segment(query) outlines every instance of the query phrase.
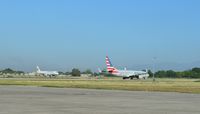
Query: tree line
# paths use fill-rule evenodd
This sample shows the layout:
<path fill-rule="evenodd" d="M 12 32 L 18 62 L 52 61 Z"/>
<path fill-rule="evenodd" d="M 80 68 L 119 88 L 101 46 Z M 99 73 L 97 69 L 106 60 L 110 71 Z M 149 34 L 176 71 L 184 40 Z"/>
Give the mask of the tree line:
<path fill-rule="evenodd" d="M 17 71 L 10 69 L 12 68 L 7 68 L 5 69 L 0 71 L 1 74 L 25 74 L 25 72 L 21 71 Z"/>
<path fill-rule="evenodd" d="M 196 68 L 192 68 L 191 70 L 180 71 L 166 70 L 162 70 L 155 72 L 155 77 L 158 78 L 200 78 L 200 68 L 194 67 Z M 153 73 L 149 70 L 148 72 L 151 78 L 152 76 L 153 78 Z"/>
<path fill-rule="evenodd" d="M 66 73 L 62 72 L 59 72 L 59 74 L 64 75 L 68 75 L 77 76 L 81 76 L 81 74 L 88 74 L 93 75 L 94 73 L 89 69 L 86 70 L 82 72 L 77 68 L 73 68 L 71 72 L 64 72 Z"/>
<path fill-rule="evenodd" d="M 73 68 L 71 72 L 61 72 L 60 70 L 59 74 L 62 75 L 68 75 L 77 76 L 81 76 L 81 74 L 93 74 L 93 72 L 89 69 L 86 70 L 82 72 L 77 68 Z M 0 74 L 25 74 L 25 72 L 23 71 L 17 71 L 10 68 L 7 68 L 3 70 L 0 70 Z"/>

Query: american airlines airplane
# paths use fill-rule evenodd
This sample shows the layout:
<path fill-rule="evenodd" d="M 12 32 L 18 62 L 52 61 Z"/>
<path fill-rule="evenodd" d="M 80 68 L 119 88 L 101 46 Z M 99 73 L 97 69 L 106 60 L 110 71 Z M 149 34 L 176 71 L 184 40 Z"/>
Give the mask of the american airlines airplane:
<path fill-rule="evenodd" d="M 37 72 L 35 73 L 40 74 L 46 76 L 50 76 L 51 77 L 52 76 L 56 76 L 60 74 L 56 71 L 41 71 L 38 65 L 37 67 Z"/>
<path fill-rule="evenodd" d="M 118 76 L 123 77 L 123 79 L 130 79 L 128 78 L 133 79 L 133 78 L 142 79 L 147 79 L 149 76 L 147 69 L 146 71 L 137 71 L 129 70 L 123 69 L 125 70 L 119 70 L 114 67 L 113 66 L 111 63 L 111 62 L 108 56 L 106 56 L 106 59 L 107 71 L 111 74 Z"/>

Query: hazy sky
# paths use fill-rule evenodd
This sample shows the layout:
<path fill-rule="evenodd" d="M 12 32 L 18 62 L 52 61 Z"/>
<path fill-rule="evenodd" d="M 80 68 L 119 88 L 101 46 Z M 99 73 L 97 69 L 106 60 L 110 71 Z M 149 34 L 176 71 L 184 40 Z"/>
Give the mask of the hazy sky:
<path fill-rule="evenodd" d="M 192 64 L 200 61 L 200 0 L 0 0 L 0 53 L 0 69 L 9 67 L 17 70 L 34 71 L 36 65 L 41 66 L 41 69 L 50 70 L 55 70 L 68 71 L 75 67 L 79 68 L 83 70 L 89 68 L 94 70 L 99 67 L 105 67 L 105 56 L 108 55 L 115 66 L 121 67 L 125 67 L 134 69 L 138 66 L 152 65 L 153 57 L 157 57 L 156 64 L 165 64 Z"/>

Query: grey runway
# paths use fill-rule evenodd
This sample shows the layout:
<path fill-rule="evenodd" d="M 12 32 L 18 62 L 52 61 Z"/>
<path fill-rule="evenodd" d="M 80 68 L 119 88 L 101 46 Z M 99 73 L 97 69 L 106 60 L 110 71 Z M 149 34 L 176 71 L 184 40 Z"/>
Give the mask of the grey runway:
<path fill-rule="evenodd" d="M 62 88 L 53 88 L 39 87 L 17 86 L 0 86 L 0 114 L 200 114 L 200 94 L 171 93 L 163 92 L 145 92 L 127 91 L 105 90 L 80 89 Z"/>

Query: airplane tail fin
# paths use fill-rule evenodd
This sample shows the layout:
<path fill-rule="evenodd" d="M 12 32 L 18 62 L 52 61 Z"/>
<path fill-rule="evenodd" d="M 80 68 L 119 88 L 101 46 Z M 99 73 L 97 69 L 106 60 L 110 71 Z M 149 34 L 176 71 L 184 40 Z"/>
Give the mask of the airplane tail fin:
<path fill-rule="evenodd" d="M 106 56 L 106 59 L 107 71 L 111 73 L 115 73 L 119 71 L 114 67 L 113 66 L 108 56 Z"/>
<path fill-rule="evenodd" d="M 37 71 L 41 71 L 39 67 L 40 66 L 35 67 L 37 68 Z"/>

